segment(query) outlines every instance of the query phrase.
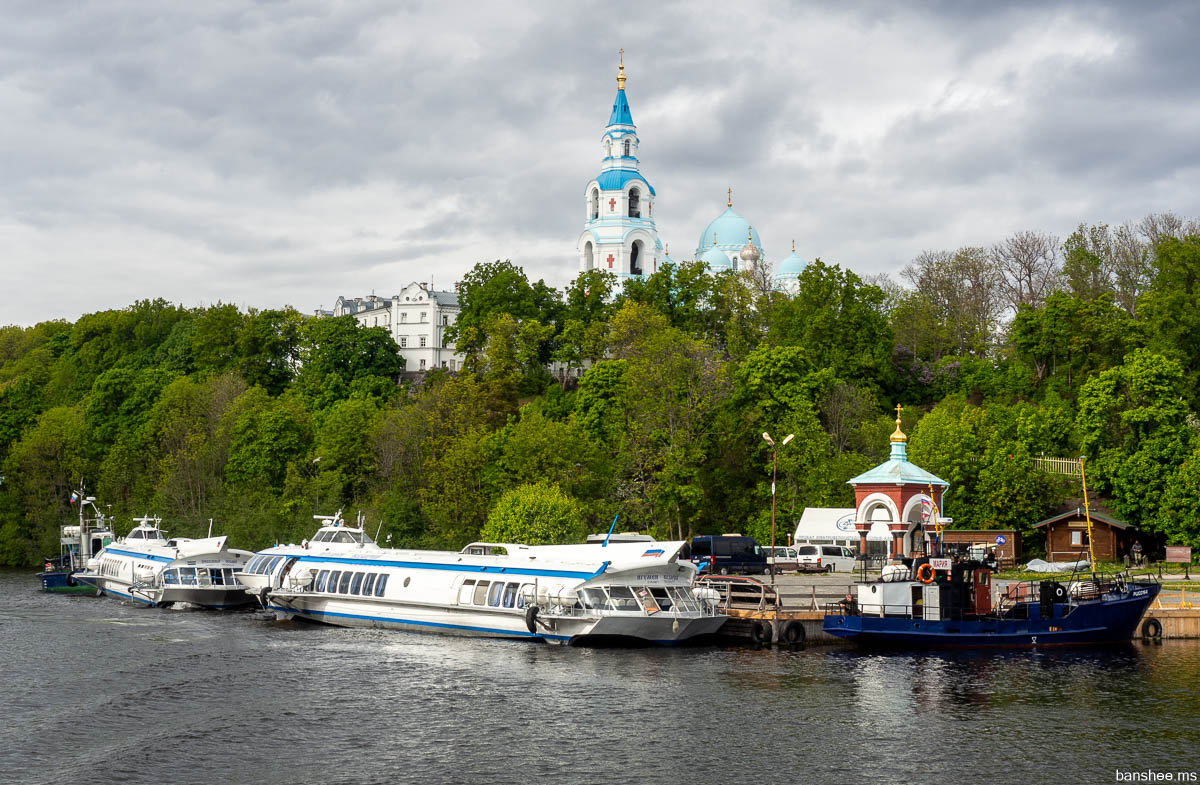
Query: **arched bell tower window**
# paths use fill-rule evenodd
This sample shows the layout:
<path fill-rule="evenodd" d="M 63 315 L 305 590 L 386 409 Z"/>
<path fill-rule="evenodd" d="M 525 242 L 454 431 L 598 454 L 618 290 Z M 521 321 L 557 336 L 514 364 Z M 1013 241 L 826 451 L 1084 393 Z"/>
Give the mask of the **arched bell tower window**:
<path fill-rule="evenodd" d="M 631 140 L 625 138 L 624 143 L 624 157 L 631 157 Z"/>
<path fill-rule="evenodd" d="M 611 139 L 605 139 L 604 145 L 605 157 L 612 157 L 612 150 Z"/>
<path fill-rule="evenodd" d="M 585 255 L 585 270 L 591 270 L 594 266 L 594 256 L 592 243 L 589 240 L 585 245 L 584 253 Z"/>
<path fill-rule="evenodd" d="M 636 188 L 632 188 L 629 193 L 628 204 L 628 216 L 632 218 L 640 218 L 640 191 Z"/>
<path fill-rule="evenodd" d="M 592 189 L 589 198 L 589 211 L 591 219 L 597 219 L 599 212 L 599 194 L 598 189 Z"/>
<path fill-rule="evenodd" d="M 641 241 L 635 241 L 632 246 L 630 260 L 630 272 L 634 275 L 642 275 L 641 258 L 641 249 L 642 245 Z"/>

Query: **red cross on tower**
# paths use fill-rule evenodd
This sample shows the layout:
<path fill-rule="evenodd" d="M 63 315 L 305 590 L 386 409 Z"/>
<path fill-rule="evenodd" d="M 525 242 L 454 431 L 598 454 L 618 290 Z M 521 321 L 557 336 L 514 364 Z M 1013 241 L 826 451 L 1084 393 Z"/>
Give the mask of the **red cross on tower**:
<path fill-rule="evenodd" d="M 610 198 L 609 204 L 610 206 L 610 212 L 614 211 L 616 202 L 615 198 Z"/>
<path fill-rule="evenodd" d="M 614 261 L 614 256 L 610 253 L 607 258 L 608 268 L 612 269 Z"/>

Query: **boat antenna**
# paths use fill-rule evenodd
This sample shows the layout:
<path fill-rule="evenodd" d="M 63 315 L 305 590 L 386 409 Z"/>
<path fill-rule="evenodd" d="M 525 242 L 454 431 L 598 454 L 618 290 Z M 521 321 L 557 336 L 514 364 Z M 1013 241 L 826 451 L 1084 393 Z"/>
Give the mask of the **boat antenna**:
<path fill-rule="evenodd" d="M 212 535 L 211 535 L 213 520 L 211 517 L 209 520 L 208 532 L 207 537 L 211 538 Z"/>
<path fill-rule="evenodd" d="M 615 527 L 617 521 L 619 517 L 619 512 L 614 517 L 612 523 L 604 541 L 602 544 L 602 547 L 606 547 Z"/>
<path fill-rule="evenodd" d="M 383 522 L 381 517 L 379 524 L 379 526 L 377 529 L 377 533 L 375 538 L 375 542 L 379 542 L 379 537 L 381 533 Z"/>
<path fill-rule="evenodd" d="M 1089 564 L 1093 578 L 1095 578 L 1095 561 L 1092 540 L 1092 524 L 1090 516 L 1090 509 L 1086 485 L 1086 478 L 1084 469 L 1085 457 L 1081 456 L 1079 460 L 1079 464 L 1084 503 L 1085 519 L 1087 524 Z"/>

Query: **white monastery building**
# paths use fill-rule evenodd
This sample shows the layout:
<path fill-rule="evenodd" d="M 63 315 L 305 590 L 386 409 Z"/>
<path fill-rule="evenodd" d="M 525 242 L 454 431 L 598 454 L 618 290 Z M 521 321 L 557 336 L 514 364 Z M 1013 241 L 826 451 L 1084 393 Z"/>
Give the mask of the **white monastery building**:
<path fill-rule="evenodd" d="M 331 316 L 351 315 L 364 327 L 385 327 L 399 347 L 399 354 L 405 358 L 407 372 L 417 372 L 440 368 L 455 371 L 462 367 L 463 356 L 456 353 L 454 345 L 446 342 L 444 336 L 445 330 L 454 323 L 460 310 L 456 293 L 435 290 L 423 282 L 412 282 L 397 294 L 389 298 L 374 296 L 349 298 L 340 296 L 334 306 Z"/>

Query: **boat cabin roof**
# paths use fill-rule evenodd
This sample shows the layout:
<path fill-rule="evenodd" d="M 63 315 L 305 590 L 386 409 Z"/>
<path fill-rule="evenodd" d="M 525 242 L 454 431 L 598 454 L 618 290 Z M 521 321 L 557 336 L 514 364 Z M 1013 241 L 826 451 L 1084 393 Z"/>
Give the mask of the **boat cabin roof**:
<path fill-rule="evenodd" d="M 371 544 L 373 540 L 364 530 L 347 526 L 334 525 L 321 527 L 311 541 L 315 543 L 348 543 Z"/>
<path fill-rule="evenodd" d="M 164 533 L 158 528 L 156 524 L 140 524 L 128 533 L 125 538 L 126 541 L 134 540 L 157 541 L 163 541 L 166 539 Z"/>

